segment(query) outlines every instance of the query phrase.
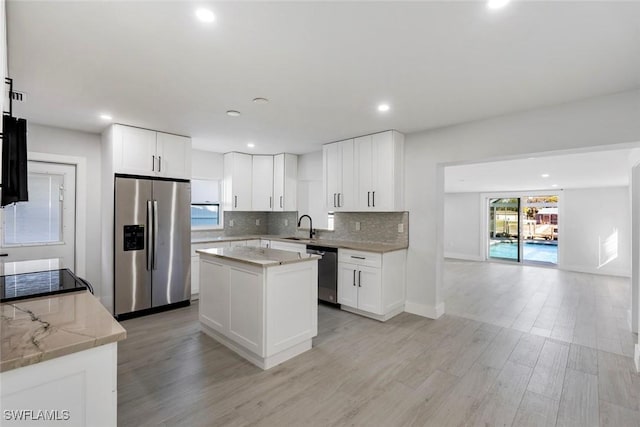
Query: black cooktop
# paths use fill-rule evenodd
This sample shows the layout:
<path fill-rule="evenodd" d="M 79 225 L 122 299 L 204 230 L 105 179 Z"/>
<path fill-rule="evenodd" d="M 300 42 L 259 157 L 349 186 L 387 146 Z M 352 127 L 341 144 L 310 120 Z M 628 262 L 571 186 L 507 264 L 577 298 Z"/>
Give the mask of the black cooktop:
<path fill-rule="evenodd" d="M 6 302 L 19 300 L 39 296 L 47 296 L 88 289 L 88 284 L 83 280 L 79 278 L 68 269 L 18 274 L 14 275 L 0 276 L 0 302 Z"/>

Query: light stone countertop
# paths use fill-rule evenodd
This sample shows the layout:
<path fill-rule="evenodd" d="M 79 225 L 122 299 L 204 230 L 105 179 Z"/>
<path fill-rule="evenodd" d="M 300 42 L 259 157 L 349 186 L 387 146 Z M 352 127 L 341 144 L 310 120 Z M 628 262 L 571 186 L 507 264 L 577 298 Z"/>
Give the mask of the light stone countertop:
<path fill-rule="evenodd" d="M 197 250 L 200 255 L 222 258 L 249 264 L 266 267 L 317 260 L 321 258 L 317 255 L 305 254 L 289 251 L 265 248 L 246 247 L 240 246 L 240 247 L 224 248 L 216 248 Z"/>
<path fill-rule="evenodd" d="M 381 253 L 407 249 L 407 245 L 396 243 L 366 242 L 362 241 L 351 241 L 327 239 L 308 239 L 302 238 L 290 239 L 284 238 L 287 236 L 259 235 L 249 235 L 245 236 L 225 236 L 210 238 L 193 239 L 191 244 L 196 244 L 239 241 L 245 240 L 264 239 L 291 243 L 308 244 L 343 249 L 349 249 L 368 252 Z"/>
<path fill-rule="evenodd" d="M 58 295 L 28 299 L 0 304 L 0 372 L 30 365 L 125 339 L 126 331 L 88 290 Z"/>

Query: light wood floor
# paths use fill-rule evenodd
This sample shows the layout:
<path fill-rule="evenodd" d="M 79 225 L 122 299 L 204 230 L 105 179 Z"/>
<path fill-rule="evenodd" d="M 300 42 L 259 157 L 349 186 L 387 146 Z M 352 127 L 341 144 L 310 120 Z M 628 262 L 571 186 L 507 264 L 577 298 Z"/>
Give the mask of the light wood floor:
<path fill-rule="evenodd" d="M 325 426 L 456 426 L 461 425 L 512 426 L 640 426 L 640 376 L 635 373 L 632 359 L 620 354 L 527 332 L 499 322 L 507 320 L 498 316 L 491 323 L 449 314 L 436 321 L 404 313 L 384 324 L 324 306 L 319 308 L 319 333 L 312 350 L 268 371 L 258 369 L 200 332 L 197 320 L 197 304 L 187 308 L 123 322 L 129 337 L 119 345 L 118 394 L 119 426 L 161 425 L 206 426 L 295 426 L 302 425 Z M 454 276 L 465 277 L 467 266 L 447 262 L 447 284 L 459 283 Z M 498 281 L 519 273 L 497 267 L 484 270 Z M 536 323 L 550 302 L 560 297 L 551 289 L 531 327 Z M 561 303 L 553 321 L 537 327 L 553 331 L 561 311 Z M 572 276 L 567 279 L 577 287 L 580 277 Z M 600 297 L 599 289 L 593 287 L 594 297 Z M 533 291 L 531 300 L 543 299 Z M 557 274 L 545 269 L 541 276 Z M 607 285 L 616 288 L 617 280 Z M 596 323 L 596 348 L 599 328 Z M 576 323 L 584 320 L 576 314 Z"/>

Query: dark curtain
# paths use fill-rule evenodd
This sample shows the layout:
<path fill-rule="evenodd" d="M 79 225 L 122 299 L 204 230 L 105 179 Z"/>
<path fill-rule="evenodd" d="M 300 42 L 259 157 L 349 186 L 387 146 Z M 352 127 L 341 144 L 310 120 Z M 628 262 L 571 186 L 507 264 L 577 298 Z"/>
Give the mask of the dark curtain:
<path fill-rule="evenodd" d="M 2 207 L 17 202 L 28 201 L 27 174 L 27 123 L 25 119 L 19 119 L 4 115 L 3 120 L 2 168 L 2 187 L 0 204 Z"/>

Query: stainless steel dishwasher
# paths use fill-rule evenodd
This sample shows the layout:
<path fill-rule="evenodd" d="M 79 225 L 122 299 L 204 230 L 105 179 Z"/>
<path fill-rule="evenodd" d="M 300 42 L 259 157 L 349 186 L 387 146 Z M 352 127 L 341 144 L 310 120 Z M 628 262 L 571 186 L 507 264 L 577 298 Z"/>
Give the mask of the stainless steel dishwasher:
<path fill-rule="evenodd" d="M 327 247 L 315 245 L 306 245 L 306 252 L 309 254 L 316 254 L 322 257 L 318 262 L 318 299 L 327 302 L 334 304 L 338 303 L 337 295 L 338 267 L 337 248 Z"/>

